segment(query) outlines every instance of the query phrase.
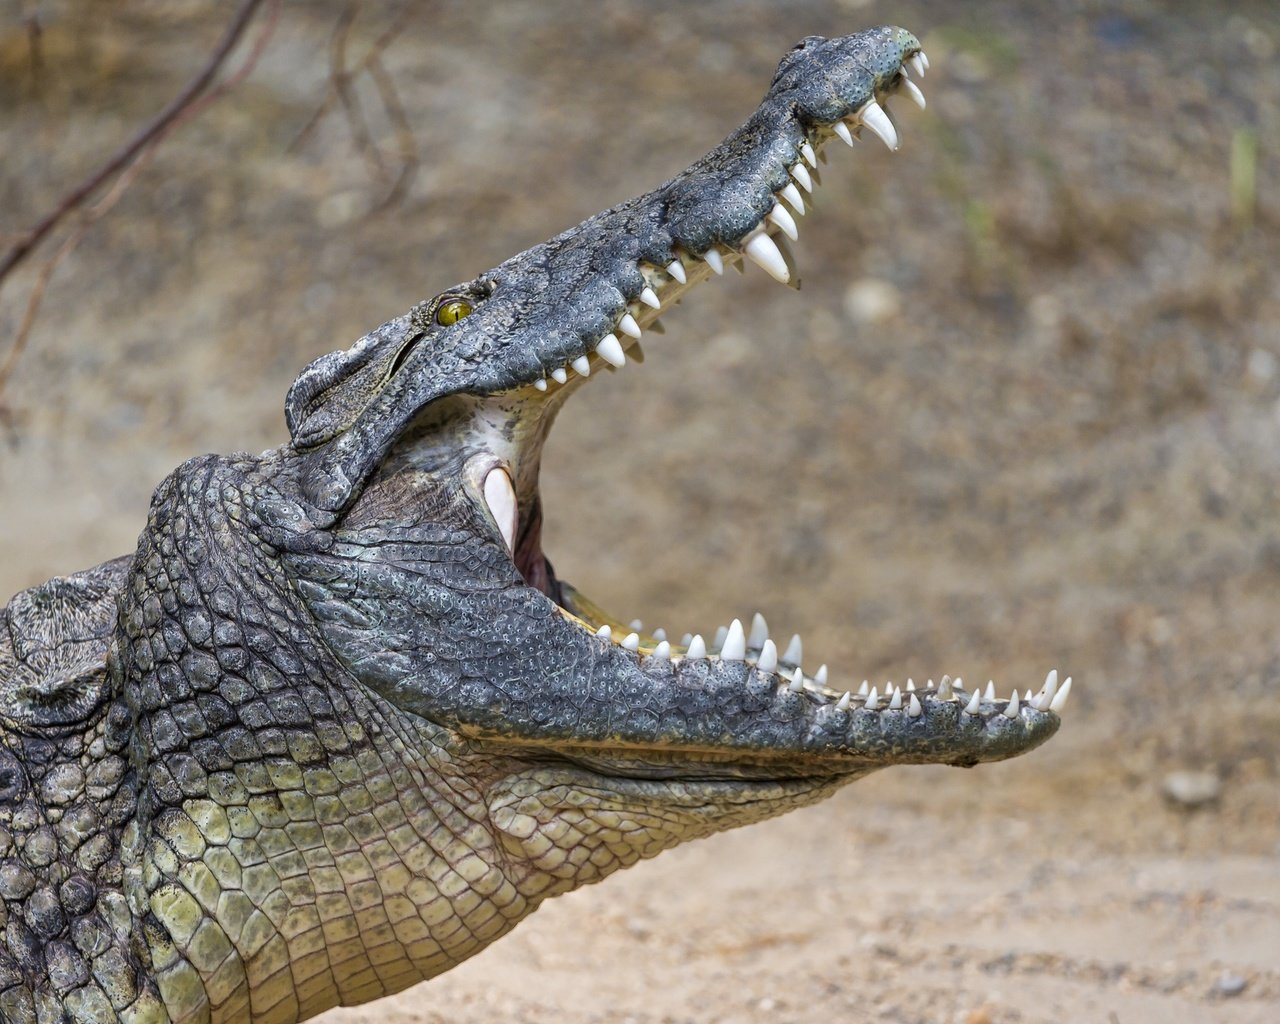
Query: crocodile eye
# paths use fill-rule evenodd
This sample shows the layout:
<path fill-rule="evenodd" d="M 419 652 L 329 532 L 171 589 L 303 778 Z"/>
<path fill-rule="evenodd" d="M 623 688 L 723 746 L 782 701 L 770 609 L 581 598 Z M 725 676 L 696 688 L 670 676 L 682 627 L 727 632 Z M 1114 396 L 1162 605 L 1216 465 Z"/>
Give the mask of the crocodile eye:
<path fill-rule="evenodd" d="M 472 305 L 467 301 L 460 299 L 452 299 L 441 304 L 436 313 L 436 322 L 443 326 L 449 326 L 466 317 L 473 311 Z"/>

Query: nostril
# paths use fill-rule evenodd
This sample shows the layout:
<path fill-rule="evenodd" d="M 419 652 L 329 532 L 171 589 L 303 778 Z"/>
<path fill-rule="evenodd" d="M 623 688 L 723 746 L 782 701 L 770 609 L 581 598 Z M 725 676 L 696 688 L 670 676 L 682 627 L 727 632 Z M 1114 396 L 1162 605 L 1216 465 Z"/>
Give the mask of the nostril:
<path fill-rule="evenodd" d="M 484 498 L 491 514 L 498 526 L 509 550 L 514 554 L 514 542 L 518 519 L 518 510 L 516 497 L 512 481 L 508 473 L 502 467 L 494 467 L 485 477 L 483 487 Z"/>

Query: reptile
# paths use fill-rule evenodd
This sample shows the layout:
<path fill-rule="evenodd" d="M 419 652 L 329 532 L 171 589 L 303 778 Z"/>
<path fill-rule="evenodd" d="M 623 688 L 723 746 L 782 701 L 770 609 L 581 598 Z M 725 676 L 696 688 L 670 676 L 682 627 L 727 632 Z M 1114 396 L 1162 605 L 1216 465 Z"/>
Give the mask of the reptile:
<path fill-rule="evenodd" d="M 889 96 L 916 98 L 928 61 L 915 35 L 888 26 L 836 39 L 807 37 L 784 57 L 759 108 L 718 147 L 654 191 L 614 207 L 417 306 L 303 370 L 286 395 L 287 443 L 264 454 L 193 457 L 158 485 L 135 553 L 19 592 L 0 614 L 0 1012 L 6 1024 L 66 1021 L 284 1024 L 386 995 L 444 972 L 499 938 L 545 901 L 685 841 L 809 805 L 882 766 L 929 763 L 971 766 L 1028 752 L 1055 733 L 1071 680 L 1004 697 L 954 680 L 845 691 L 805 667 L 798 637 L 780 649 L 762 618 L 679 640 L 625 626 L 557 576 L 542 550 L 539 475 L 542 444 L 568 394 L 640 355 L 639 336 L 688 290 L 744 260 L 786 285 L 797 281 L 790 247 L 826 143 L 871 134 L 898 148 Z"/>

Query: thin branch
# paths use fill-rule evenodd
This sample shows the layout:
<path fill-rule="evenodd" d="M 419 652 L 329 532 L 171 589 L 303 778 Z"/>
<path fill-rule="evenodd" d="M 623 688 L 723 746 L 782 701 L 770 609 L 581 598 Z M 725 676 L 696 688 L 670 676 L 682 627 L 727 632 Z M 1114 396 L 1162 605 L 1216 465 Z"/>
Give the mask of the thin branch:
<path fill-rule="evenodd" d="M 108 193 L 91 208 L 82 213 L 76 229 L 41 267 L 30 293 L 22 321 L 9 351 L 0 367 L 0 414 L 5 411 L 2 397 L 8 380 L 25 348 L 49 282 L 56 269 L 79 244 L 92 226 L 115 206 L 138 176 L 154 157 L 165 139 L 183 124 L 193 119 L 243 81 L 253 70 L 261 56 L 278 20 L 281 0 L 271 0 L 270 13 L 245 59 L 235 73 L 203 96 L 193 97 L 164 124 L 151 133 L 116 179 Z"/>
<path fill-rule="evenodd" d="M 161 133 L 207 88 L 238 41 L 263 0 L 243 0 L 222 39 L 203 68 L 173 100 L 108 160 L 62 199 L 57 206 L 34 227 L 0 261 L 0 283 L 4 280 L 69 213 L 80 208 L 93 193 L 114 175 L 118 173 Z"/>
<path fill-rule="evenodd" d="M 387 71 L 380 57 L 376 55 L 367 68 L 377 88 L 386 113 L 396 132 L 401 168 L 387 195 L 378 205 L 377 210 L 386 209 L 398 202 L 408 188 L 419 166 L 419 158 L 416 139 L 392 77 Z"/>

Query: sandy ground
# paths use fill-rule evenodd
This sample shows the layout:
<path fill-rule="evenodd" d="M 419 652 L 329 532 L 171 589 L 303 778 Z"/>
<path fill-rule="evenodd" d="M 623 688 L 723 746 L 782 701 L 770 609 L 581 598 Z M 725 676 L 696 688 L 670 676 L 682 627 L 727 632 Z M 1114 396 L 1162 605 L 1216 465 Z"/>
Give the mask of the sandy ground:
<path fill-rule="evenodd" d="M 762 609 L 779 632 L 803 631 L 807 654 L 850 682 L 960 675 L 1031 687 L 1056 665 L 1079 684 L 1060 736 L 1029 757 L 972 771 L 900 769 L 860 782 L 820 807 L 687 847 L 548 905 L 508 938 L 447 976 L 389 1001 L 324 1017 L 325 1022 L 958 1022 L 1273 1022 L 1280 1019 L 1280 239 L 1280 11 L 1270 1 L 1218 6 L 1147 2 L 1071 5 L 901 3 L 645 2 L 430 4 L 387 54 L 424 161 L 402 201 L 378 212 L 385 191 L 335 113 L 298 147 L 289 146 L 324 92 L 326 44 L 339 4 L 288 5 L 262 65 L 238 92 L 183 129 L 53 279 L 39 323 L 8 391 L 0 468 L 0 593 L 131 549 L 152 487 L 181 459 L 207 450 L 262 449 L 283 439 L 282 394 L 301 365 L 423 298 L 671 174 L 732 129 L 755 103 L 777 59 L 796 38 L 894 21 L 921 33 L 932 60 L 925 114 L 898 104 L 904 151 L 833 151 L 818 212 L 801 222 L 801 293 L 731 274 L 674 310 L 644 365 L 592 384 L 561 417 L 546 460 L 547 547 L 562 574 L 608 607 L 682 633 Z M 0 8 L 0 232 L 22 229 L 180 86 L 226 17 L 208 2 L 128 3 L 109 19 L 99 4 L 49 1 L 39 75 L 14 8 Z M 1192 809 L 1163 795 L 1168 775 L 1210 772 L 1219 797 Z M 0 359 L 19 320 L 35 264 L 0 295 Z M 387 22 L 390 6 L 365 4 L 352 41 L 358 54 Z M 372 131 L 394 167 L 394 136 L 362 83 Z"/>

